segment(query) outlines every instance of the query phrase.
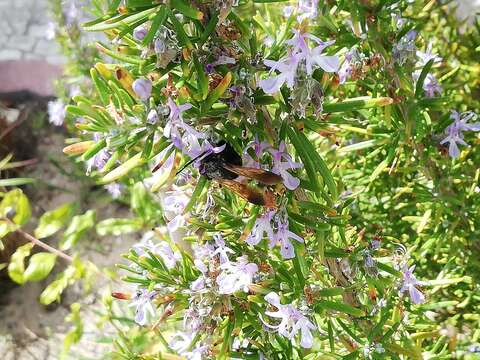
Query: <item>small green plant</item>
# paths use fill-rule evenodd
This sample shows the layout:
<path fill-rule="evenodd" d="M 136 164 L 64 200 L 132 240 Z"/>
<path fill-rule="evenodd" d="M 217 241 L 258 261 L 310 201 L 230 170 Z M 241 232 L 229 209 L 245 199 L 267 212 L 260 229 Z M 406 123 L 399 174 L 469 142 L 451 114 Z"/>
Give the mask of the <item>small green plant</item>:
<path fill-rule="evenodd" d="M 8 263 L 0 264 L 1 268 L 7 268 L 9 277 L 16 283 L 22 285 L 28 282 L 37 282 L 45 279 L 52 271 L 56 263 L 60 259 L 68 263 L 68 267 L 44 290 L 39 299 L 41 303 L 46 305 L 58 300 L 63 291 L 67 286 L 80 279 L 86 280 L 88 273 L 96 270 L 94 265 L 87 262 L 85 263 L 62 252 L 71 249 L 85 232 L 94 227 L 96 220 L 94 211 L 90 210 L 84 214 L 74 216 L 75 206 L 69 202 L 53 210 L 45 212 L 39 219 L 33 235 L 23 230 L 28 226 L 31 219 L 31 208 L 29 199 L 19 187 L 7 191 L 6 188 L 34 183 L 35 179 L 27 178 L 8 178 L 0 180 L 2 190 L 0 194 L 0 246 L 2 251 L 6 248 L 4 242 L 14 242 L 13 246 L 20 244 L 12 254 Z M 68 223 L 70 223 L 60 240 L 60 250 L 48 245 L 43 239 L 49 238 L 63 228 Z M 0 162 L 0 172 L 22 165 L 22 162 L 10 162 L 12 156 L 8 156 Z M 32 253 L 36 247 L 45 251 Z M 28 265 L 24 264 L 28 258 Z"/>

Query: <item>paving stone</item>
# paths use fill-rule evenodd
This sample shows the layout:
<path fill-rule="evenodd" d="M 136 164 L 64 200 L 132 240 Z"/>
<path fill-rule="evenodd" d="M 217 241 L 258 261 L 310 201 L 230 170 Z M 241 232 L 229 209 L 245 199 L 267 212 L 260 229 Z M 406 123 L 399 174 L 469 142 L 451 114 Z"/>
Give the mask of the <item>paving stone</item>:
<path fill-rule="evenodd" d="M 33 24 L 28 27 L 28 31 L 27 32 L 28 36 L 36 38 L 41 38 L 45 39 L 48 28 L 48 23 L 45 23 L 40 25 L 38 24 Z"/>
<path fill-rule="evenodd" d="M 27 31 L 28 21 L 24 19 L 15 19 L 11 25 L 12 29 L 13 27 L 12 35 L 21 35 L 26 34 Z M 17 17 L 14 15 L 13 15 L 13 16 Z"/>
<path fill-rule="evenodd" d="M 31 2 L 24 0 L 14 0 L 16 1 L 11 1 L 13 7 L 20 9 L 23 9 L 28 12 L 30 8 Z"/>
<path fill-rule="evenodd" d="M 25 60 L 44 60 L 44 55 L 37 54 L 29 52 L 24 52 L 22 55 L 22 59 Z"/>
<path fill-rule="evenodd" d="M 23 35 L 24 36 L 19 36 L 15 38 L 15 41 L 10 41 L 9 43 L 11 48 L 14 49 L 21 50 L 25 52 L 30 52 L 32 51 L 37 40 L 29 36 Z"/>
<path fill-rule="evenodd" d="M 0 16 L 0 17 L 4 20 L 0 21 L 0 32 L 5 34 L 6 35 L 11 35 L 13 31 L 13 30 L 9 23 L 5 20 L 5 16 L 6 16 L 3 12 Z"/>
<path fill-rule="evenodd" d="M 40 39 L 36 41 L 35 46 L 33 50 L 33 53 L 41 55 L 48 56 L 53 54 L 57 54 L 60 52 L 59 49 L 59 45 L 55 42 L 50 41 L 45 39 Z"/>
<path fill-rule="evenodd" d="M 65 64 L 66 60 L 62 55 L 52 55 L 46 57 L 46 61 L 50 64 L 57 65 L 61 65 Z"/>
<path fill-rule="evenodd" d="M 0 61 L 9 60 L 17 60 L 21 59 L 22 55 L 21 51 L 17 50 L 9 49 L 5 49 L 7 50 L 1 50 L 0 53 Z"/>

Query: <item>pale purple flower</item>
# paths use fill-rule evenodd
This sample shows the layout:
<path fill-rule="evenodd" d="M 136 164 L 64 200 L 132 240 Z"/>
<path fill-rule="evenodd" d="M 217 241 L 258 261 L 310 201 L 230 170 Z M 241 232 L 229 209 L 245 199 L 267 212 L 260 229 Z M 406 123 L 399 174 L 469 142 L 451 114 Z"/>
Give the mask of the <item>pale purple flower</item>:
<path fill-rule="evenodd" d="M 382 241 L 378 240 L 375 239 L 370 242 L 370 248 L 373 250 L 379 249 L 381 246 L 381 242 Z"/>
<path fill-rule="evenodd" d="M 281 176 L 283 180 L 284 185 L 290 190 L 294 190 L 300 185 L 300 180 L 289 173 L 287 170 L 302 168 L 304 166 L 300 163 L 295 163 L 292 158 L 286 151 L 286 146 L 283 140 L 280 144 L 279 149 L 277 150 L 273 148 L 267 149 L 272 155 L 273 159 L 273 163 L 272 172 L 277 174 Z"/>
<path fill-rule="evenodd" d="M 105 148 L 103 148 L 87 161 L 87 168 L 86 173 L 88 176 L 91 172 L 94 167 L 97 171 L 101 171 L 106 164 L 108 160 L 109 160 L 111 155 L 110 154 Z M 101 135 L 98 133 L 94 133 L 93 138 L 94 142 L 99 142 L 101 139 Z"/>
<path fill-rule="evenodd" d="M 219 256 L 220 264 L 225 264 L 229 262 L 228 254 L 234 254 L 235 252 L 227 246 L 221 234 L 215 234 L 213 238 L 214 238 L 215 246 L 215 252 L 214 250 L 212 254 L 211 252 L 211 257 L 213 257 L 217 255 Z"/>
<path fill-rule="evenodd" d="M 311 75 L 316 65 L 326 72 L 337 72 L 340 66 L 340 59 L 336 56 L 330 56 L 322 55 L 324 49 L 329 46 L 333 45 L 336 41 L 331 41 L 323 42 L 317 37 L 308 33 L 298 31 L 294 29 L 294 37 L 286 42 L 288 44 L 292 46 L 295 53 L 300 56 L 300 61 L 303 60 L 305 61 L 307 75 Z M 319 45 L 312 49 L 311 50 L 307 43 L 307 39 L 312 40 Z"/>
<path fill-rule="evenodd" d="M 148 114 L 147 117 L 147 123 L 153 125 L 157 123 L 159 118 L 157 111 L 155 109 L 151 109 Z"/>
<path fill-rule="evenodd" d="M 260 142 L 257 135 L 255 135 L 255 139 L 246 146 L 243 152 L 242 161 L 243 159 L 244 166 L 249 167 L 260 168 L 260 163 L 252 158 L 248 153 L 249 148 L 253 148 L 255 156 L 259 161 L 262 156 L 263 152 L 267 149 L 271 147 L 270 143 L 265 140 Z"/>
<path fill-rule="evenodd" d="M 416 54 L 419 60 L 419 65 L 423 67 L 424 66 L 432 59 L 434 64 L 439 62 L 443 59 L 437 55 L 432 53 L 432 45 L 430 42 L 427 47 L 426 52 L 423 52 L 418 50 L 417 49 Z"/>
<path fill-rule="evenodd" d="M 402 17 L 400 13 L 394 13 L 393 16 L 397 29 L 400 30 L 408 21 L 408 20 Z"/>
<path fill-rule="evenodd" d="M 294 248 L 290 240 L 291 239 L 295 240 L 303 244 L 304 239 L 289 230 L 289 224 L 287 219 L 285 222 L 279 221 L 277 233 L 275 235 L 276 242 L 279 242 L 280 246 L 280 253 L 284 259 L 290 259 L 295 257 Z M 270 247 L 273 247 L 272 244 L 271 242 Z"/>
<path fill-rule="evenodd" d="M 172 213 L 175 216 L 168 222 L 167 227 L 170 232 L 174 232 L 184 225 L 186 221 L 185 215 L 183 214 L 184 210 L 190 199 L 183 191 L 178 190 L 174 191 L 168 192 L 168 195 L 165 197 L 163 205 L 165 211 Z"/>
<path fill-rule="evenodd" d="M 232 294 L 240 290 L 247 292 L 249 291 L 248 286 L 252 284 L 254 275 L 258 272 L 258 267 L 256 264 L 248 262 L 248 257 L 245 255 L 237 258 L 236 262 L 226 262 L 220 266 L 221 272 L 217 278 L 216 281 L 219 287 L 219 294 Z"/>
<path fill-rule="evenodd" d="M 71 0 L 65 4 L 65 7 L 63 12 L 66 25 L 71 25 L 75 23 L 79 17 L 80 12 L 77 5 L 75 0 Z"/>
<path fill-rule="evenodd" d="M 132 88 L 135 93 L 139 98 L 143 100 L 147 100 L 150 96 L 152 91 L 152 83 L 149 79 L 145 78 L 139 78 L 134 81 L 132 85 Z"/>
<path fill-rule="evenodd" d="M 170 245 L 165 241 L 160 241 L 162 242 L 158 243 L 156 249 L 154 253 L 158 255 L 161 257 L 163 262 L 168 269 L 175 267 L 176 263 L 181 261 L 182 259 L 181 254 L 177 251 L 173 251 L 173 250 Z"/>
<path fill-rule="evenodd" d="M 247 236 L 246 242 L 250 245 L 256 245 L 263 239 L 265 232 L 268 237 L 270 242 L 275 242 L 276 238 L 275 238 L 271 224 L 271 220 L 275 214 L 275 210 L 272 210 L 261 216 L 257 217 L 256 221 L 252 229 L 251 233 Z"/>
<path fill-rule="evenodd" d="M 283 9 L 283 16 L 288 18 L 289 17 L 294 13 L 295 9 L 295 7 L 290 5 L 288 6 L 284 6 Z"/>
<path fill-rule="evenodd" d="M 339 79 L 340 84 L 346 83 L 344 82 L 351 77 L 353 70 L 354 65 L 358 62 L 362 61 L 363 54 L 360 54 L 356 48 L 353 48 L 345 54 L 345 60 L 342 65 L 338 71 Z"/>
<path fill-rule="evenodd" d="M 174 336 L 170 342 L 169 346 L 180 355 L 187 360 L 201 360 L 206 359 L 209 352 L 209 346 L 201 343 L 196 343 L 194 348 L 190 350 L 192 344 L 196 335 L 195 332 L 186 333 L 182 333 L 178 332 Z"/>
<path fill-rule="evenodd" d="M 148 231 L 143 235 L 141 240 L 137 243 L 131 246 L 131 247 L 138 256 L 144 256 L 148 255 L 147 250 L 153 253 L 155 252 L 156 246 L 154 242 L 153 241 L 154 236 L 155 238 L 155 233 L 152 231 Z"/>
<path fill-rule="evenodd" d="M 409 268 L 405 264 L 403 271 L 403 283 L 400 292 L 402 294 L 408 291 L 412 303 L 416 304 L 420 304 L 425 302 L 425 297 L 421 291 L 416 288 L 417 285 L 422 285 L 423 283 L 417 280 L 413 273 L 415 268 L 415 264 Z"/>
<path fill-rule="evenodd" d="M 416 38 L 418 34 L 418 32 L 417 31 L 412 29 L 413 30 L 408 31 L 407 34 L 403 37 L 408 41 L 414 41 Z"/>
<path fill-rule="evenodd" d="M 133 32 L 133 38 L 138 41 L 142 41 L 144 39 L 148 32 L 148 28 L 144 25 L 139 25 L 141 26 L 136 27 Z"/>
<path fill-rule="evenodd" d="M 169 115 L 168 120 L 164 128 L 164 132 L 163 133 L 165 137 L 170 138 L 176 147 L 182 149 L 184 140 L 185 140 L 178 130 L 183 129 L 187 135 L 191 135 L 195 139 L 204 137 L 204 135 L 196 130 L 192 127 L 184 123 L 182 114 L 193 106 L 189 103 L 178 105 L 170 98 L 168 98 L 167 103 L 169 110 Z"/>
<path fill-rule="evenodd" d="M 138 256 L 148 256 L 148 251 L 155 255 L 160 256 L 163 262 L 168 269 L 172 269 L 176 264 L 177 262 L 181 261 L 181 254 L 178 252 L 173 250 L 170 245 L 166 241 L 154 242 L 155 236 L 154 232 L 150 231 L 144 235 L 139 243 L 133 245 L 132 248 Z"/>
<path fill-rule="evenodd" d="M 199 139 L 206 137 L 203 133 L 197 131 L 191 127 L 185 124 L 185 125 L 188 130 L 184 131 L 183 135 L 179 136 L 177 131 L 177 135 L 171 136 L 172 143 L 186 155 L 193 159 L 200 155 L 204 152 L 204 145 L 200 144 Z M 195 164 L 195 166 L 198 166 L 198 160 Z"/>
<path fill-rule="evenodd" d="M 279 295 L 274 292 L 271 292 L 265 296 L 265 300 L 270 304 L 277 308 L 277 311 L 266 311 L 265 314 L 269 316 L 280 320 L 279 325 L 272 325 L 267 323 L 260 317 L 261 321 L 269 328 L 276 330 L 281 335 L 289 339 L 290 340 L 300 333 L 300 345 L 304 348 L 311 348 L 313 345 L 313 337 L 311 331 L 316 330 L 316 326 L 301 312 L 291 304 L 281 305 Z"/>
<path fill-rule="evenodd" d="M 376 267 L 376 262 L 372 256 L 372 255 L 369 250 L 365 249 L 363 253 L 365 267 L 370 268 Z"/>
<path fill-rule="evenodd" d="M 480 352 L 480 344 L 473 344 L 468 347 L 468 352 L 473 353 L 479 354 Z"/>
<path fill-rule="evenodd" d="M 298 11 L 299 15 L 297 17 L 297 22 L 301 22 L 305 19 L 313 19 L 317 17 L 318 13 L 318 4 L 319 0 L 299 0 L 298 5 Z"/>
<path fill-rule="evenodd" d="M 438 81 L 435 76 L 429 73 L 426 77 L 423 84 L 423 90 L 425 91 L 425 95 L 430 98 L 434 97 L 436 94 L 441 96 L 442 88 L 439 84 Z"/>
<path fill-rule="evenodd" d="M 435 96 L 436 94 L 440 95 L 442 91 L 442 88 L 438 82 L 438 81 L 434 75 L 430 73 L 428 73 L 425 78 L 424 81 L 423 86 L 422 86 L 425 93 L 425 96 L 430 98 Z M 417 82 L 421 74 L 421 70 L 418 70 L 413 73 L 413 79 Z"/>
<path fill-rule="evenodd" d="M 129 306 L 132 307 L 136 307 L 135 316 L 135 322 L 142 326 L 146 325 L 149 317 L 153 317 L 155 314 L 155 307 L 153 303 L 154 298 L 158 295 L 156 291 L 149 291 L 144 288 L 138 288 Z"/>
<path fill-rule="evenodd" d="M 205 134 L 196 130 L 191 126 L 185 123 L 183 119 L 183 112 L 186 111 L 192 107 L 190 103 L 178 105 L 170 98 L 168 98 L 167 103 L 169 110 L 169 116 L 163 132 L 164 136 L 171 139 L 172 143 L 185 154 L 193 158 L 212 148 L 212 147 L 207 144 L 201 145 L 198 140 L 205 138 Z M 183 134 L 179 131 L 183 129 Z"/>
<path fill-rule="evenodd" d="M 205 277 L 206 276 L 202 273 L 196 280 L 192 282 L 190 286 L 190 290 L 197 292 L 203 290 L 205 287 L 206 282 Z"/>
<path fill-rule="evenodd" d="M 417 49 L 415 45 L 415 39 L 418 33 L 414 30 L 410 30 L 407 34 L 400 39 L 398 43 L 393 46 L 393 59 L 401 65 L 405 64 L 409 60 L 414 60 L 416 53 Z"/>
<path fill-rule="evenodd" d="M 237 62 L 236 61 L 234 58 L 223 55 L 220 55 L 217 60 L 213 62 L 206 65 L 205 66 L 205 71 L 208 73 L 212 73 L 215 67 L 219 65 L 226 65 L 228 64 L 233 65 Z"/>
<path fill-rule="evenodd" d="M 200 245 L 196 245 L 193 247 L 194 257 L 194 263 L 198 270 L 200 270 L 205 275 L 208 271 L 208 267 L 206 263 L 209 263 L 213 253 L 215 251 L 215 247 L 211 244 L 207 243 L 206 244 Z"/>
<path fill-rule="evenodd" d="M 458 144 L 469 146 L 463 139 L 464 138 L 463 131 L 480 131 L 480 122 L 471 124 L 467 123 L 472 119 L 477 120 L 477 115 L 471 111 L 460 113 L 456 111 L 452 111 L 451 118 L 454 122 L 446 128 L 446 132 L 447 136 L 439 144 L 449 143 L 449 155 L 453 158 L 458 158 L 460 155 L 460 151 L 458 147 Z"/>
<path fill-rule="evenodd" d="M 171 128 L 175 125 L 179 126 L 183 123 L 183 119 L 182 114 L 193 106 L 189 103 L 178 105 L 169 97 L 167 100 L 167 105 L 169 108 L 169 120 L 164 130 L 164 137 L 170 137 Z"/>
<path fill-rule="evenodd" d="M 65 105 L 62 100 L 58 99 L 57 100 L 48 102 L 48 108 L 49 122 L 54 125 L 57 126 L 62 126 L 64 122 L 66 113 L 65 106 Z"/>
<path fill-rule="evenodd" d="M 289 88 L 293 88 L 297 71 L 298 66 L 300 59 L 300 55 L 290 52 L 288 56 L 277 61 L 269 60 L 268 59 L 264 61 L 264 64 L 270 68 L 270 75 L 273 71 L 278 70 L 281 74 L 259 81 L 259 85 L 265 93 L 272 94 L 278 92 L 283 84 L 286 83 Z"/>
<path fill-rule="evenodd" d="M 279 211 L 276 217 L 274 209 L 257 218 L 251 232 L 245 241 L 250 245 L 256 245 L 263 239 L 265 232 L 269 240 L 269 248 L 273 248 L 278 242 L 281 247 L 280 252 L 285 260 L 295 257 L 294 249 L 290 239 L 303 243 L 304 239 L 289 230 L 289 224 L 287 215 L 284 209 Z M 275 217 L 277 233 L 274 233 L 272 225 L 272 221 Z"/>
<path fill-rule="evenodd" d="M 82 91 L 80 86 L 77 84 L 73 84 L 69 87 L 68 92 L 69 90 L 69 97 L 71 97 L 71 98 L 78 95 L 81 95 Z"/>
<path fill-rule="evenodd" d="M 110 183 L 104 186 L 107 191 L 109 192 L 113 199 L 117 199 L 121 196 L 122 192 L 122 188 L 121 184 L 114 182 L 112 183 Z"/>

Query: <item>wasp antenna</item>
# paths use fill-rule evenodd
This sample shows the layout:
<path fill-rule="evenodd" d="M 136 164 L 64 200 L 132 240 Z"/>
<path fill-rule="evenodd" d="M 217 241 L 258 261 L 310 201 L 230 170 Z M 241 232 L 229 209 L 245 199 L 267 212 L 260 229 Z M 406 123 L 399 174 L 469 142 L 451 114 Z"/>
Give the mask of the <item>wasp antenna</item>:
<path fill-rule="evenodd" d="M 179 174 L 187 167 L 195 161 L 203 157 L 206 153 L 207 152 L 204 152 L 193 159 L 187 162 L 175 175 L 176 177 Z"/>

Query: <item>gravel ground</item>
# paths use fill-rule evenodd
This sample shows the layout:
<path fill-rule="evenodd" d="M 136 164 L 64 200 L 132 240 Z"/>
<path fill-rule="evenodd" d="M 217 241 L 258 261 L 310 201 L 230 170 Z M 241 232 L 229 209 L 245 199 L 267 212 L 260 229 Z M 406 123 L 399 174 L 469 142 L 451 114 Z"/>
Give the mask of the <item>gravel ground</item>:
<path fill-rule="evenodd" d="M 101 299 L 105 293 L 111 292 L 105 279 L 100 276 L 95 282 L 93 292 L 86 294 L 82 286 L 74 285 L 65 291 L 60 303 L 44 306 L 37 301 L 44 288 L 55 279 L 55 273 L 39 283 L 28 283 L 23 286 L 16 286 L 0 273 L 0 342 L 0 355 L 4 355 L 3 360 L 46 360 L 57 359 L 62 349 L 64 336 L 70 329 L 72 325 L 64 323 L 65 316 L 69 314 L 71 304 L 75 302 L 82 304 L 82 318 L 84 325 L 84 334 L 80 343 L 72 347 L 70 359 L 98 359 L 110 348 L 110 344 L 98 343 L 98 334 L 108 335 L 114 331 L 107 326 L 100 331 L 97 327 L 98 316 L 94 311 L 103 311 Z M 30 116 L 12 132 L 2 145 L 2 152 L 5 144 L 16 153 L 16 159 L 37 158 L 38 162 L 33 166 L 22 170 L 22 176 L 31 177 L 39 180 L 36 184 L 25 189 L 31 203 L 33 216 L 32 225 L 26 231 L 31 232 L 40 215 L 70 201 L 78 204 L 83 211 L 90 208 L 97 209 L 97 220 L 114 217 L 119 218 L 129 217 L 129 208 L 113 201 L 103 189 L 95 187 L 92 180 L 74 174 L 82 171 L 61 152 L 65 142 L 66 131 L 46 125 L 37 130 L 32 125 L 45 114 L 40 109 L 45 105 L 35 105 Z M 127 252 L 131 245 L 139 240 L 136 235 L 103 237 L 91 234 L 81 240 L 75 250 L 79 252 L 82 259 L 92 261 L 99 269 L 106 268 L 115 273 L 115 264 L 121 262 L 121 254 Z M 54 271 L 58 273 L 65 264 L 59 261 Z M 55 245 L 57 239 L 50 237 L 45 240 L 50 244 Z M 9 242 L 18 242 L 17 238 L 11 238 Z"/>

